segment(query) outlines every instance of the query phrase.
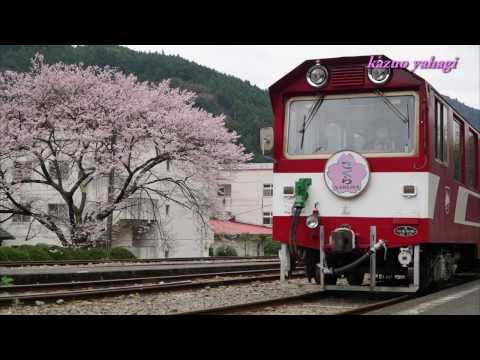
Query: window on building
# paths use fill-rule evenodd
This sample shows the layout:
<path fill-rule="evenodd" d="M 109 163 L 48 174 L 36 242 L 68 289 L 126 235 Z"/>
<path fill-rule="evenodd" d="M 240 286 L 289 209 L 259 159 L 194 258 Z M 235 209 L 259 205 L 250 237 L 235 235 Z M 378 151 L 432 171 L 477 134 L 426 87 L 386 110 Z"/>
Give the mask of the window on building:
<path fill-rule="evenodd" d="M 26 223 L 30 222 L 31 218 L 31 216 L 30 215 L 14 214 L 12 217 L 12 222 L 17 223 Z"/>
<path fill-rule="evenodd" d="M 263 212 L 263 225 L 272 225 L 272 212 Z"/>
<path fill-rule="evenodd" d="M 166 170 L 169 171 L 170 171 L 171 164 L 169 159 L 168 161 L 167 159 L 166 166 Z"/>
<path fill-rule="evenodd" d="M 60 219 L 66 221 L 68 218 L 68 209 L 66 204 L 48 204 L 48 214 L 53 217 L 57 219 Z"/>
<path fill-rule="evenodd" d="M 32 172 L 32 161 L 16 161 L 14 162 L 13 173 L 13 177 L 14 181 L 19 181 L 23 179 L 26 179 L 30 177 Z"/>
<path fill-rule="evenodd" d="M 448 163 L 448 144 L 447 139 L 448 111 L 447 107 L 443 105 L 439 100 L 435 100 L 435 157 L 439 160 L 444 163 Z"/>
<path fill-rule="evenodd" d="M 60 175 L 62 180 L 66 180 L 68 178 L 69 174 L 69 162 L 67 161 L 61 160 L 63 161 L 57 161 L 58 167 L 59 165 Z M 50 161 L 49 164 L 48 171 L 52 179 L 58 179 L 57 173 L 54 161 Z"/>
<path fill-rule="evenodd" d="M 263 187 L 263 196 L 266 197 L 272 197 L 273 195 L 273 184 L 264 184 Z"/>
<path fill-rule="evenodd" d="M 169 216 L 170 210 L 170 206 L 171 205 L 167 204 L 165 206 L 165 212 L 166 216 Z"/>
<path fill-rule="evenodd" d="M 478 162 L 477 155 L 478 139 L 477 135 L 472 131 L 474 130 L 469 130 L 466 145 L 466 167 L 467 185 L 475 188 L 477 186 Z"/>
<path fill-rule="evenodd" d="M 18 214 L 14 214 L 12 217 L 12 222 L 17 223 L 29 223 L 31 220 L 31 216 L 29 215 Z"/>
<path fill-rule="evenodd" d="M 219 197 L 231 197 L 231 184 L 221 184 L 223 185 L 219 185 L 217 194 L 218 194 Z"/>
<path fill-rule="evenodd" d="M 454 179 L 458 181 L 462 181 L 462 167 L 463 145 L 463 125 L 456 119 L 454 119 L 453 124 L 453 155 L 454 175 Z"/>

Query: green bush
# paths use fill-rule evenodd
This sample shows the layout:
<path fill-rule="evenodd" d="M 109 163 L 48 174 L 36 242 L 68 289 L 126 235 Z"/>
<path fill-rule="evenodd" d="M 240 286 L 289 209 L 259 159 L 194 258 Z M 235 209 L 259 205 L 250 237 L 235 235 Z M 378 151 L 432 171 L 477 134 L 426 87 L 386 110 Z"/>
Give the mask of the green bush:
<path fill-rule="evenodd" d="M 216 249 L 216 256 L 238 256 L 236 251 L 233 247 L 227 246 L 221 246 Z"/>
<path fill-rule="evenodd" d="M 271 239 L 267 239 L 264 243 L 264 255 L 267 256 L 278 256 L 278 253 L 281 247 L 281 246 L 280 242 L 274 241 Z"/>
<path fill-rule="evenodd" d="M 29 253 L 26 249 L 10 247 L 2 247 L 0 250 L 3 254 L 0 258 L 5 258 L 4 262 L 5 261 L 29 261 L 30 259 Z"/>
<path fill-rule="evenodd" d="M 9 253 L 8 255 L 9 261 L 30 261 L 30 258 L 28 250 L 13 248 L 11 248 Z"/>
<path fill-rule="evenodd" d="M 116 248 L 112 248 L 110 252 L 110 258 L 113 259 L 123 260 L 128 259 L 136 259 L 136 258 L 128 249 L 121 247 L 114 247 Z"/>
<path fill-rule="evenodd" d="M 24 251 L 28 254 L 31 261 L 49 261 L 53 260 L 48 251 L 48 248 L 34 246 L 29 249 L 25 249 Z"/>
<path fill-rule="evenodd" d="M 69 260 L 74 259 L 73 249 L 68 248 L 64 248 L 60 246 L 50 246 L 48 249 L 49 256 L 50 256 L 52 260 Z"/>
<path fill-rule="evenodd" d="M 45 244 L 40 243 L 33 246 L 36 248 L 41 249 L 47 251 L 49 251 L 53 246 Z M 26 246 L 31 247 L 30 245 L 26 245 Z"/>
<path fill-rule="evenodd" d="M 90 248 L 92 249 L 88 249 L 89 255 L 89 259 L 96 260 L 100 260 L 107 259 L 109 258 L 109 254 L 107 250 L 100 248 Z"/>
<path fill-rule="evenodd" d="M 72 252 L 71 253 L 74 260 L 93 260 L 91 256 L 91 254 L 88 248 L 78 248 L 76 249 L 71 249 Z"/>
<path fill-rule="evenodd" d="M 0 261 L 8 261 L 7 253 L 6 253 L 5 249 L 8 249 L 5 247 L 0 247 Z"/>
<path fill-rule="evenodd" d="M 123 260 L 124 259 L 135 259 L 136 257 L 129 251 L 126 248 L 118 247 L 108 251 L 102 248 L 66 248 L 58 246 L 52 246 L 44 244 L 38 244 L 34 246 L 30 245 L 24 245 L 12 247 L 0 247 L 0 261 L 50 261 L 55 260 L 59 261 L 66 260 L 92 260 L 115 259 Z"/>

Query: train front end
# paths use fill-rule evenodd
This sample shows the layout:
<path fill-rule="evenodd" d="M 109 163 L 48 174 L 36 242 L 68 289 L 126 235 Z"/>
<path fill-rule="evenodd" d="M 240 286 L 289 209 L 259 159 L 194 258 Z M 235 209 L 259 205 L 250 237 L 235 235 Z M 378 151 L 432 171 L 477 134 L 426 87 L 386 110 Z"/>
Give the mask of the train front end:
<path fill-rule="evenodd" d="M 419 257 L 419 244 L 428 238 L 428 221 L 433 211 L 430 192 L 436 181 L 427 170 L 428 163 L 425 126 L 427 113 L 425 81 L 407 70 L 386 66 L 388 59 L 383 56 L 363 56 L 358 57 L 312 60 L 304 62 L 269 88 L 274 115 L 274 126 L 272 130 L 262 129 L 261 140 L 264 151 L 271 151 L 274 163 L 273 239 L 281 243 L 282 278 L 290 276 L 298 264 L 303 263 L 307 278 L 316 281 L 327 289 L 350 289 L 381 291 L 416 291 L 419 287 L 419 266 L 414 266 Z"/>

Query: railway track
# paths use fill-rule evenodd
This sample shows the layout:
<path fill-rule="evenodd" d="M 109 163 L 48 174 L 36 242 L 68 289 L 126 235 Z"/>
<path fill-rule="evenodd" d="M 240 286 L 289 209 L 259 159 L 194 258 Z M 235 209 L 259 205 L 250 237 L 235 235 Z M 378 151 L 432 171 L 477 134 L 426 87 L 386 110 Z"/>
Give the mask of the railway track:
<path fill-rule="evenodd" d="M 242 261 L 246 260 L 263 261 L 278 261 L 278 257 L 274 256 L 246 257 L 239 257 L 218 256 L 214 257 L 204 257 L 182 258 L 172 258 L 150 259 L 135 259 L 115 260 L 111 259 L 103 260 L 77 260 L 55 261 L 0 261 L 0 267 L 16 267 L 39 266 L 59 266 L 82 265 L 86 265 L 130 263 L 131 264 L 159 264 L 172 262 L 173 263 L 181 263 L 183 262 L 188 263 L 197 262 L 220 261 Z"/>
<path fill-rule="evenodd" d="M 249 258 L 245 259 L 225 260 L 220 260 L 210 261 L 168 262 L 157 262 L 116 264 L 99 264 L 83 266 L 79 265 L 52 267 L 48 266 L 42 267 L 26 267 L 0 268 L 0 274 L 12 279 L 15 285 L 27 284 L 50 283 L 69 283 L 87 281 L 92 281 L 112 279 L 139 278 L 143 277 L 147 278 L 183 275 L 188 275 L 192 276 L 198 273 L 219 273 L 219 272 L 273 269 L 279 270 L 281 266 L 277 258 L 255 258 L 253 261 Z"/>
<path fill-rule="evenodd" d="M 0 286 L 0 305 L 9 305 L 17 301 L 28 302 L 39 300 L 74 299 L 79 298 L 91 298 L 114 295 L 160 291 L 188 290 L 198 288 L 233 285 L 258 281 L 270 281 L 279 279 L 278 267 L 269 269 L 233 271 L 214 273 L 202 273 L 183 275 L 118 279 L 74 282 L 70 283 L 54 283 L 4 286 Z M 302 272 L 295 273 L 296 277 L 304 276 Z M 210 278 L 214 280 L 201 280 Z M 217 277 L 228 277 L 223 279 Z"/>
<path fill-rule="evenodd" d="M 241 315 L 249 315 L 260 314 L 265 311 L 269 313 L 273 310 L 288 306 L 301 306 L 307 303 L 318 303 L 325 300 L 330 300 L 334 297 L 338 299 L 339 295 L 329 291 L 318 291 L 305 294 L 271 299 L 247 303 L 231 305 L 222 307 L 189 311 L 176 314 L 179 315 L 226 315 L 230 314 Z M 384 299 L 383 296 L 381 301 L 372 300 L 371 303 L 343 311 L 337 311 L 333 310 L 328 314 L 335 315 L 359 315 L 383 307 L 407 300 L 413 297 L 413 295 L 391 295 L 391 298 Z M 347 297 L 358 296 L 358 293 L 348 293 L 341 296 Z"/>
<path fill-rule="evenodd" d="M 279 280 L 278 268 L 268 268 L 264 269 L 253 269 L 237 271 L 226 271 L 211 273 L 198 273 L 151 277 L 145 277 L 60 283 L 17 285 L 0 287 L 0 306 L 20 302 L 24 303 L 33 302 L 37 300 L 48 301 L 83 298 L 100 298 L 125 294 L 155 292 L 199 289 L 209 287 L 227 286 L 260 281 L 270 281 Z M 175 313 L 180 315 L 257 314 L 277 314 L 293 313 L 310 309 L 309 314 L 355 315 L 363 314 L 418 297 L 426 295 L 410 294 L 373 294 L 366 291 L 361 293 L 325 291 L 312 291 L 303 294 L 258 301 Z M 443 287 L 442 290 L 447 288 L 456 286 L 479 278 L 478 274 L 464 274 L 453 283 Z M 296 272 L 296 278 L 304 275 L 300 272 Z"/>
<path fill-rule="evenodd" d="M 360 293 L 324 291 L 311 292 L 304 294 L 292 296 L 275 298 L 266 300 L 259 301 L 198 310 L 188 311 L 175 314 L 178 315 L 216 315 L 239 314 L 249 315 L 265 313 L 271 313 L 272 310 L 279 309 L 286 306 L 301 306 L 305 304 L 317 304 L 327 300 L 331 300 L 333 296 L 339 301 L 343 299 L 352 299 L 352 297 L 358 297 L 359 303 L 352 306 L 346 310 L 337 310 L 333 309 L 325 314 L 334 315 L 361 315 L 376 310 L 413 299 L 425 296 L 435 291 L 419 294 L 371 294 L 366 291 L 364 294 Z M 479 274 L 464 274 L 465 276 L 457 279 L 452 283 L 444 286 L 437 290 L 442 290 L 460 285 L 480 278 Z M 329 304 L 324 306 L 328 308 Z M 366 299 L 367 304 L 364 303 Z"/>

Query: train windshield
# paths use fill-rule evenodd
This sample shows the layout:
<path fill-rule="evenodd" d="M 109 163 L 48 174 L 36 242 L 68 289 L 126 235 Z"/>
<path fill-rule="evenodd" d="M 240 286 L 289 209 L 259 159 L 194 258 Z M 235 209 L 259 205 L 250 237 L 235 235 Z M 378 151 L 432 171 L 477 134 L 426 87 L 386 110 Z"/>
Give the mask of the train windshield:
<path fill-rule="evenodd" d="M 415 128 L 415 99 L 413 95 L 401 95 L 394 96 L 380 93 L 374 96 L 335 98 L 299 98 L 288 101 L 288 131 L 287 154 L 292 155 L 312 155 L 331 154 L 338 151 L 347 149 L 356 151 L 363 154 L 376 153 L 413 153 Z"/>

